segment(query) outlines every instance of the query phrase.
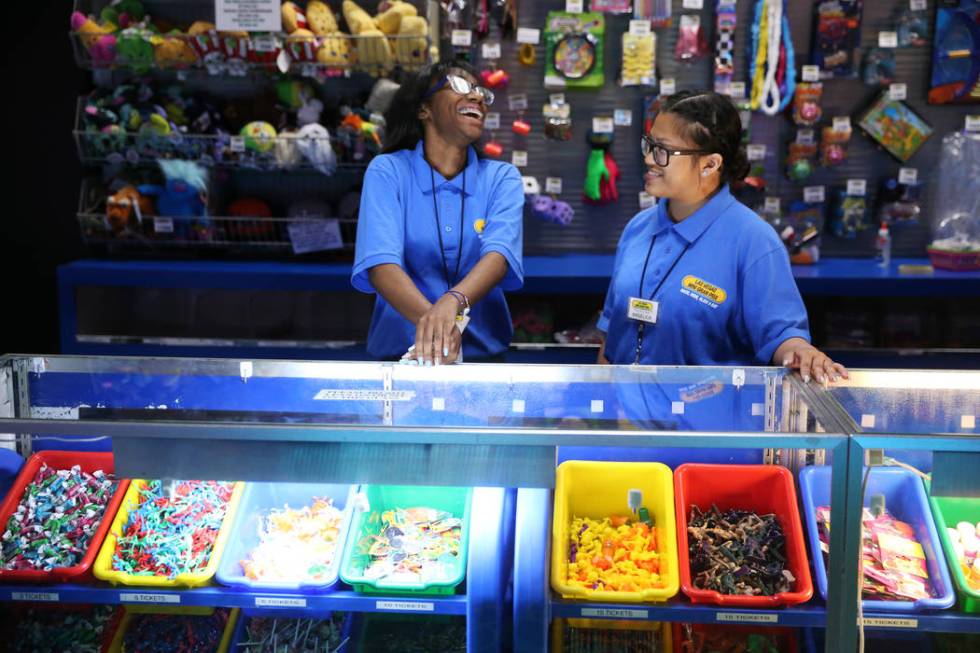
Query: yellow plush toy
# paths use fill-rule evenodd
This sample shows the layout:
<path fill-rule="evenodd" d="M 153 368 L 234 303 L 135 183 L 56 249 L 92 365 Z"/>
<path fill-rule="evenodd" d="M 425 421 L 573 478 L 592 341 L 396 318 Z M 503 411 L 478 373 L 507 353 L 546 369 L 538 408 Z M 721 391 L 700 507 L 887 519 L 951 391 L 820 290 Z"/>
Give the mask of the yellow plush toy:
<path fill-rule="evenodd" d="M 150 41 L 154 48 L 154 55 L 158 67 L 163 69 L 172 68 L 186 68 L 191 66 L 195 63 L 197 56 L 194 50 L 190 45 L 189 40 L 178 32 L 174 32 L 169 35 L 152 37 Z"/>
<path fill-rule="evenodd" d="M 351 62 L 350 52 L 348 43 L 349 39 L 348 35 L 338 32 L 324 36 L 316 54 L 317 62 L 330 66 L 347 67 Z"/>
<path fill-rule="evenodd" d="M 388 8 L 376 17 L 375 22 L 378 28 L 385 34 L 389 36 L 399 35 L 403 18 L 417 17 L 417 11 L 414 5 L 408 3 L 400 0 L 395 0 L 396 1 L 382 4 L 388 4 Z"/>
<path fill-rule="evenodd" d="M 299 6 L 292 2 L 286 2 L 281 5 L 281 13 L 283 30 L 289 35 L 299 29 L 308 29 L 308 24 L 306 16 Z"/>
<path fill-rule="evenodd" d="M 333 12 L 327 4 L 320 0 L 310 0 L 307 5 L 306 10 L 306 17 L 309 25 L 309 29 L 319 36 L 324 36 L 339 32 L 339 28 Z"/>
<path fill-rule="evenodd" d="M 428 23 L 424 18 L 417 16 L 406 16 L 401 19 L 400 23 L 399 38 L 394 39 L 396 59 L 398 63 L 407 66 L 418 66 L 423 65 L 427 62 L 428 48 L 427 36 L 428 32 Z"/>
<path fill-rule="evenodd" d="M 360 66 L 372 68 L 380 67 L 389 68 L 392 62 L 392 53 L 390 44 L 384 34 L 377 26 L 374 20 L 359 6 L 351 0 L 343 0 L 343 14 L 351 33 L 358 37 L 355 41 L 357 62 Z"/>

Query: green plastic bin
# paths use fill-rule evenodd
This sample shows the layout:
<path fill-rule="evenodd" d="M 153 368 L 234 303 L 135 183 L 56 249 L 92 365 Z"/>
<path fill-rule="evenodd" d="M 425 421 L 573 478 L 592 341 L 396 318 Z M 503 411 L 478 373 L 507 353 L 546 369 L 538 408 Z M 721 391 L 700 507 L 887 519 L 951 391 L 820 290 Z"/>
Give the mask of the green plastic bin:
<path fill-rule="evenodd" d="M 467 626 L 465 617 L 442 615 L 386 614 L 362 613 L 355 618 L 350 641 L 357 643 L 357 653 L 386 653 L 398 651 L 432 650 L 432 646 L 437 646 L 439 653 L 462 653 L 467 651 Z"/>
<path fill-rule="evenodd" d="M 371 594 L 396 595 L 452 595 L 465 577 L 468 556 L 472 489 L 468 488 L 413 486 L 394 486 L 375 485 L 361 487 L 368 501 L 370 512 L 355 511 L 341 564 L 340 578 L 357 592 Z M 370 579 L 363 576 L 370 559 L 362 543 L 367 537 L 378 534 L 380 530 L 380 520 L 373 524 L 369 523 L 370 513 L 378 513 L 398 508 L 405 509 L 414 507 L 427 507 L 449 512 L 462 521 L 460 551 L 449 578 L 439 581 L 413 583 L 397 579 Z"/>
<path fill-rule="evenodd" d="M 980 520 L 980 498 L 937 497 L 930 494 L 930 505 L 939 535 L 958 594 L 958 601 L 961 611 L 975 614 L 980 613 L 980 591 L 974 590 L 969 587 L 961 566 L 957 560 L 947 529 L 955 526 L 958 522 L 967 521 L 974 524 Z"/>

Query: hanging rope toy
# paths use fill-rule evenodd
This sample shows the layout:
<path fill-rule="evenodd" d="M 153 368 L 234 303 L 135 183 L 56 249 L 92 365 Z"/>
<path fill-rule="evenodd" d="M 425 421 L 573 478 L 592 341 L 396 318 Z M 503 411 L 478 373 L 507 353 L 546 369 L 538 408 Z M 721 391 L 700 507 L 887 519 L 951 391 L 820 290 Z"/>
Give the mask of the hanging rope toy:
<path fill-rule="evenodd" d="M 784 0 L 757 0 L 754 22 L 752 28 L 752 44 L 750 60 L 753 64 L 750 71 L 751 89 L 751 109 L 761 110 L 768 115 L 774 116 L 787 107 L 795 91 L 795 59 L 788 19 L 785 14 Z"/>

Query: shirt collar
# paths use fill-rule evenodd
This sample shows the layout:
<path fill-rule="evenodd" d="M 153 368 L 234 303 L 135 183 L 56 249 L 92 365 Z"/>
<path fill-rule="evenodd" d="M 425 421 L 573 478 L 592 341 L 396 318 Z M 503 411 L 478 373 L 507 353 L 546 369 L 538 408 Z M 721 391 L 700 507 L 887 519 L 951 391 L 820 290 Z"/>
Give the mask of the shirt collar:
<path fill-rule="evenodd" d="M 654 236 L 658 235 L 663 231 L 669 228 L 673 228 L 675 232 L 689 243 L 696 241 L 702 234 L 735 200 L 729 191 L 729 186 L 725 183 L 709 201 L 689 217 L 679 223 L 675 223 L 669 218 L 666 200 L 661 200 L 658 204 L 657 218 L 654 224 Z"/>
<path fill-rule="evenodd" d="M 467 181 L 466 188 L 466 195 L 474 195 L 476 186 L 476 169 L 478 161 L 475 150 L 472 146 L 467 148 L 467 164 L 462 174 L 457 174 L 452 180 L 446 180 L 440 173 L 429 165 L 424 156 L 424 141 L 419 139 L 412 156 L 412 165 L 413 175 L 420 191 L 426 194 L 430 194 L 432 190 L 432 181 L 434 177 L 437 190 L 445 184 L 462 191 L 464 173 Z M 430 169 L 434 174 L 430 176 Z"/>

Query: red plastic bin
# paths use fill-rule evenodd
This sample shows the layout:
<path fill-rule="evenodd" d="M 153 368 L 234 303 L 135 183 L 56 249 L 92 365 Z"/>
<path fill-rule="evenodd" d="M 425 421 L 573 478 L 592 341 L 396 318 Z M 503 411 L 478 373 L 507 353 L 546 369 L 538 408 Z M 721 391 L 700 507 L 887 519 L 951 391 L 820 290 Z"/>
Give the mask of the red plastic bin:
<path fill-rule="evenodd" d="M 55 469 L 69 469 L 76 465 L 89 474 L 101 469 L 107 474 L 114 474 L 114 459 L 112 453 L 101 452 L 49 451 L 43 451 L 34 454 L 26 461 L 0 508 L 0 536 L 5 529 L 11 515 L 16 509 L 25 490 L 43 464 Z M 0 582 L 15 583 L 56 583 L 91 579 L 90 570 L 129 485 L 129 480 L 120 480 L 82 559 L 79 563 L 71 567 L 57 567 L 49 571 L 35 570 L 0 570 Z"/>
<path fill-rule="evenodd" d="M 710 624 L 684 624 L 674 622 L 672 626 L 673 645 L 675 653 L 685 653 L 703 650 L 698 648 L 685 647 L 686 638 L 685 628 L 690 627 L 692 637 L 696 640 L 706 638 L 713 634 L 720 633 L 730 636 L 731 641 L 745 640 L 752 635 L 760 635 L 770 640 L 778 653 L 796 653 L 799 649 L 795 629 L 782 627 L 749 626 Z"/>
<path fill-rule="evenodd" d="M 785 468 L 771 465 L 719 465 L 690 463 L 682 465 L 675 470 L 674 475 L 679 564 L 681 588 L 693 603 L 711 603 L 719 605 L 764 609 L 804 603 L 813 596 L 813 587 L 792 473 Z M 688 548 L 687 522 L 691 506 L 696 505 L 703 510 L 709 510 L 714 503 L 721 510 L 738 509 L 749 510 L 762 514 L 775 514 L 783 529 L 786 539 L 787 567 L 795 577 L 795 591 L 766 596 L 726 595 L 713 590 L 702 590 L 694 587 L 691 576 Z"/>

